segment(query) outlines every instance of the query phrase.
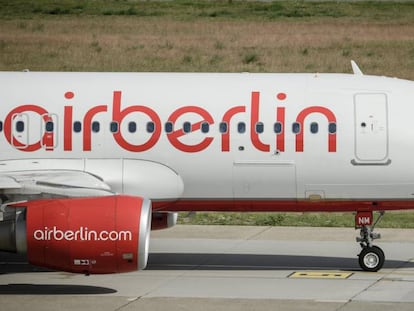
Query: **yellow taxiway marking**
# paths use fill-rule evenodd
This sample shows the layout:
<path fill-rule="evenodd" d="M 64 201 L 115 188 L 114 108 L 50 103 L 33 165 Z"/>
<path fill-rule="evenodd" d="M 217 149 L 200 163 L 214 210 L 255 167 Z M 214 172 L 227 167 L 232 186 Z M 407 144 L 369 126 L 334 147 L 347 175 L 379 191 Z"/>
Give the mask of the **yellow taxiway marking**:
<path fill-rule="evenodd" d="M 303 278 L 314 279 L 318 278 L 319 279 L 346 279 L 353 275 L 353 273 L 351 273 L 345 272 L 347 273 L 339 272 L 294 272 L 287 277 L 292 278 Z"/>

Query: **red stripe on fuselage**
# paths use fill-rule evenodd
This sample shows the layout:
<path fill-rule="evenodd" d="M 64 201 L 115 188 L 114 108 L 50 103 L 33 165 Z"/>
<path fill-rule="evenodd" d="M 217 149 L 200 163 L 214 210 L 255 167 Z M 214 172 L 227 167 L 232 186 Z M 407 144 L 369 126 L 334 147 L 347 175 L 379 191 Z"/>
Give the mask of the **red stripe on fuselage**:
<path fill-rule="evenodd" d="M 327 200 L 321 201 L 299 200 L 265 200 L 255 199 L 243 200 L 221 199 L 208 200 L 208 199 L 183 199 L 172 202 L 164 201 L 153 201 L 153 211 L 169 211 L 173 212 L 186 211 L 206 211 L 229 212 L 345 212 L 368 211 L 405 210 L 414 209 L 414 200 L 394 200 L 390 199 L 386 200 Z"/>

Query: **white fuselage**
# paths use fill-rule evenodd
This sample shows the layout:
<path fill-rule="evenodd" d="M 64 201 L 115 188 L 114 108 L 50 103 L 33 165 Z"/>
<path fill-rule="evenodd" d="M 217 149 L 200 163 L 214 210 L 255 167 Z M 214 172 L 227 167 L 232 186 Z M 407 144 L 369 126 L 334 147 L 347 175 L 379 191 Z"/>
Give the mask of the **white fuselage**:
<path fill-rule="evenodd" d="M 351 204 L 371 205 L 380 209 L 414 208 L 414 137 L 414 126 L 411 116 L 414 112 L 414 82 L 374 76 L 338 74 L 248 74 L 124 73 L 20 73 L 2 72 L 0 76 L 0 118 L 2 129 L 0 136 L 0 172 L 62 169 L 84 171 L 100 176 L 115 192 L 143 196 L 153 200 L 155 209 L 176 210 L 352 210 Z"/>

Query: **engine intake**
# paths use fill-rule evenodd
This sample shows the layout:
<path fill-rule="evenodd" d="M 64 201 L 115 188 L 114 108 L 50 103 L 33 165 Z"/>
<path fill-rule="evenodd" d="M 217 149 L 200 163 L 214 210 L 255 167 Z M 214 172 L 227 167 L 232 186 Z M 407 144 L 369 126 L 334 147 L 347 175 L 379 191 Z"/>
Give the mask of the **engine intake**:
<path fill-rule="evenodd" d="M 26 209 L 22 208 L 6 207 L 0 214 L 2 218 L 0 222 L 0 250 L 8 252 L 25 253 L 27 248 L 26 239 L 26 225 L 25 220 L 26 216 L 25 213 Z"/>

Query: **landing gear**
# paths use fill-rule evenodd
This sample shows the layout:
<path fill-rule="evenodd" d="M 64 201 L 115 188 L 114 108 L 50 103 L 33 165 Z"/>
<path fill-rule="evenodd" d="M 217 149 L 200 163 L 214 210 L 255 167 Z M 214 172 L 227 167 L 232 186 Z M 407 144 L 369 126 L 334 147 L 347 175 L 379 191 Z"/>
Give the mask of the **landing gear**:
<path fill-rule="evenodd" d="M 373 232 L 375 227 L 384 215 L 384 212 L 381 212 L 378 218 L 373 225 L 372 222 L 373 217 L 372 212 L 357 212 L 355 219 L 356 227 L 357 229 L 360 228 L 360 236 L 356 239 L 360 244 L 362 250 L 358 256 L 359 258 L 359 264 L 361 268 L 365 271 L 372 272 L 376 272 L 382 268 L 385 261 L 385 257 L 384 253 L 381 248 L 372 244 L 375 239 L 380 239 L 381 235 Z"/>
<path fill-rule="evenodd" d="M 359 255 L 359 264 L 361 268 L 365 271 L 372 272 L 376 272 L 381 269 L 383 265 L 385 260 L 385 256 L 384 253 L 381 248 L 380 248 L 376 246 L 371 246 L 373 247 L 364 247 Z"/>

